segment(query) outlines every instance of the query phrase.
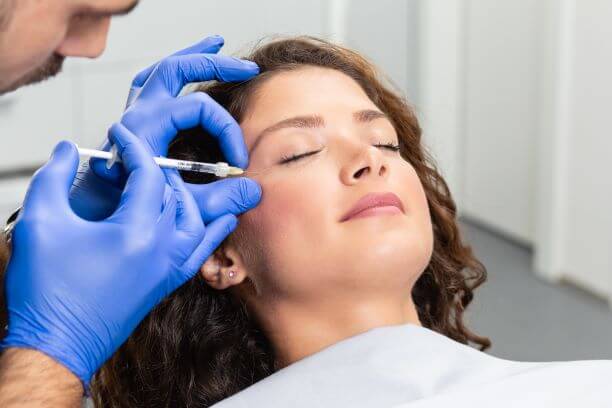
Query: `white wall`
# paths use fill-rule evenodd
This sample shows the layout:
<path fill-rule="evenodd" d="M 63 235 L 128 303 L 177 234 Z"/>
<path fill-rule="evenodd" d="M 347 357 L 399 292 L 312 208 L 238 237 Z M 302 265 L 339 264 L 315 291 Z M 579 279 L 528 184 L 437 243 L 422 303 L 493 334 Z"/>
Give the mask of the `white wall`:
<path fill-rule="evenodd" d="M 464 204 L 466 213 L 501 230 L 520 241 L 532 244 L 534 236 L 533 220 L 535 197 L 535 166 L 537 145 L 539 57 L 541 38 L 542 2 L 527 0 L 504 1 L 470 0 L 466 4 L 465 97 L 466 120 L 464 144 Z"/>
<path fill-rule="evenodd" d="M 366 0 L 345 1 L 345 21 L 343 29 L 343 41 L 345 45 L 358 51 L 374 61 L 399 89 L 407 95 L 409 101 L 416 102 L 418 89 L 417 71 L 419 58 L 417 37 L 418 33 L 418 1 L 380 0 L 376 1 Z"/>
<path fill-rule="evenodd" d="M 419 3 L 420 12 L 419 29 L 419 97 L 421 118 L 426 142 L 431 148 L 451 189 L 461 215 L 467 216 L 523 243 L 532 244 L 534 239 L 535 185 L 535 170 L 538 122 L 538 90 L 540 21 L 543 14 L 541 3 L 528 0 L 507 1 L 471 0 L 462 1 L 424 0 Z"/>
<path fill-rule="evenodd" d="M 534 267 L 538 275 L 550 281 L 568 280 L 612 301 L 612 217 L 608 208 L 612 198 L 612 159 L 612 139 L 607 135 L 612 126 L 609 101 L 612 90 L 612 48 L 609 39 L 612 35 L 612 2 L 604 0 L 551 0 L 541 1 L 519 0 L 510 1 L 470 0 L 455 2 L 424 0 L 421 4 L 421 50 L 420 97 L 424 111 L 425 133 L 432 137 L 449 179 L 453 181 L 460 212 L 508 236 L 533 247 L 535 251 Z"/>
<path fill-rule="evenodd" d="M 612 34 L 612 1 L 592 0 L 585 2 L 575 1 L 576 15 L 574 45 L 574 65 L 572 69 L 571 108 L 572 113 L 568 180 L 570 194 L 568 198 L 567 271 L 569 276 L 589 287 L 598 287 L 612 299 L 612 113 L 611 97 L 612 93 L 612 48 L 610 41 Z M 600 283 L 608 281 L 608 287 L 601 287 Z"/>
<path fill-rule="evenodd" d="M 548 86 L 558 89 L 555 100 L 542 98 L 543 106 L 552 105 L 542 125 L 543 136 L 558 154 L 559 159 L 543 161 L 543 171 L 551 175 L 550 185 L 543 194 L 538 216 L 543 220 L 540 230 L 542 252 L 537 260 L 537 267 L 541 276 L 551 280 L 563 278 L 571 281 L 609 299 L 612 306 L 612 216 L 609 209 L 612 198 L 612 160 L 612 140 L 608 136 L 612 127 L 612 117 L 610 113 L 610 95 L 612 91 L 612 49 L 608 40 L 612 34 L 612 2 L 593 0 L 585 1 L 565 0 L 561 2 L 548 2 L 553 14 L 557 17 L 551 26 L 556 33 L 548 43 L 555 51 L 550 56 L 550 66 L 560 66 L 564 69 L 552 70 Z"/>
<path fill-rule="evenodd" d="M 432 154 L 439 171 L 445 179 L 456 202 L 460 213 L 464 211 L 464 159 L 463 155 L 465 115 L 464 92 L 464 18 L 462 6 L 459 2 L 448 2 L 444 0 L 419 1 L 418 8 L 418 64 L 417 68 L 418 86 L 417 111 L 423 133 L 423 142 Z"/>

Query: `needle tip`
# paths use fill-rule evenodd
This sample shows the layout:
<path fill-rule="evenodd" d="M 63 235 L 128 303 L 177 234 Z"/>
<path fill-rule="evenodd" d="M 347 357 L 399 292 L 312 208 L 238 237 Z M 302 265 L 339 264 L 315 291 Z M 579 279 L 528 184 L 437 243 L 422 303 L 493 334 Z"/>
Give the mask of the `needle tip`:
<path fill-rule="evenodd" d="M 244 173 L 244 170 L 241 169 L 237 167 L 233 167 L 231 166 L 230 165 L 228 174 L 231 175 L 240 175 Z"/>

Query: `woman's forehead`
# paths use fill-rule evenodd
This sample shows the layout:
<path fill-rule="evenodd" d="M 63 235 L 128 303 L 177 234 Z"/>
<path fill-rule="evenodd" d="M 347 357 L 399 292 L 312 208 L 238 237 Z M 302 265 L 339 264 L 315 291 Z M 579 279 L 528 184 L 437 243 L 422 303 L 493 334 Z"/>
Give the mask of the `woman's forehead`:
<path fill-rule="evenodd" d="M 325 116 L 339 112 L 350 114 L 356 111 L 367 109 L 376 109 L 375 104 L 371 101 L 357 82 L 347 75 L 339 71 L 320 67 L 305 67 L 296 70 L 280 72 L 272 76 L 259 87 L 253 96 L 241 125 L 246 133 L 256 133 L 281 120 L 291 117 L 313 115 Z"/>

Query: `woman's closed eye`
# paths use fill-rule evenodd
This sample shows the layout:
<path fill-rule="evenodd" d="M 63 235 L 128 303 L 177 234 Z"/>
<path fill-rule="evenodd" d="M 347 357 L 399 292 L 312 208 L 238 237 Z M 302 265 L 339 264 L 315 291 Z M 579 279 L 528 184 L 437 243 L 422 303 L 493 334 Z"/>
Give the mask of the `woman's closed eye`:
<path fill-rule="evenodd" d="M 308 156 L 313 155 L 321 151 L 322 149 L 318 150 L 304 153 L 295 155 L 288 156 L 283 156 L 278 164 L 286 164 L 290 162 L 298 161 L 299 159 L 304 158 Z M 373 146 L 390 150 L 394 152 L 398 152 L 400 148 L 399 144 L 395 144 L 390 142 L 386 143 L 378 143 L 373 145 Z"/>

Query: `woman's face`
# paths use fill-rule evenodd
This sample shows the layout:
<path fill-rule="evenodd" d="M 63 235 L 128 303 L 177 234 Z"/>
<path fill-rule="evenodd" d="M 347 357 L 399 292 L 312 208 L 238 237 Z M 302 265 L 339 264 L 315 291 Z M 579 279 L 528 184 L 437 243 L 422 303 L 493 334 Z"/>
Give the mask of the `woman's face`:
<path fill-rule="evenodd" d="M 236 233 L 242 242 L 235 242 L 237 251 L 251 254 L 244 266 L 246 275 L 254 282 L 259 296 L 277 299 L 316 300 L 326 295 L 357 294 L 361 296 L 376 296 L 394 291 L 409 294 L 413 284 L 429 262 L 432 250 L 432 228 L 425 194 L 414 168 L 396 152 L 376 145 L 398 145 L 398 137 L 391 123 L 367 96 L 356 82 L 341 72 L 324 68 L 307 67 L 297 70 L 275 74 L 265 81 L 253 96 L 241 125 L 250 155 L 250 162 L 245 175 L 260 183 L 263 192 L 260 205 L 240 216 Z M 366 194 L 393 192 L 401 201 L 404 211 L 342 220 L 343 216 Z M 313 152 L 309 156 L 283 163 L 286 158 Z"/>

